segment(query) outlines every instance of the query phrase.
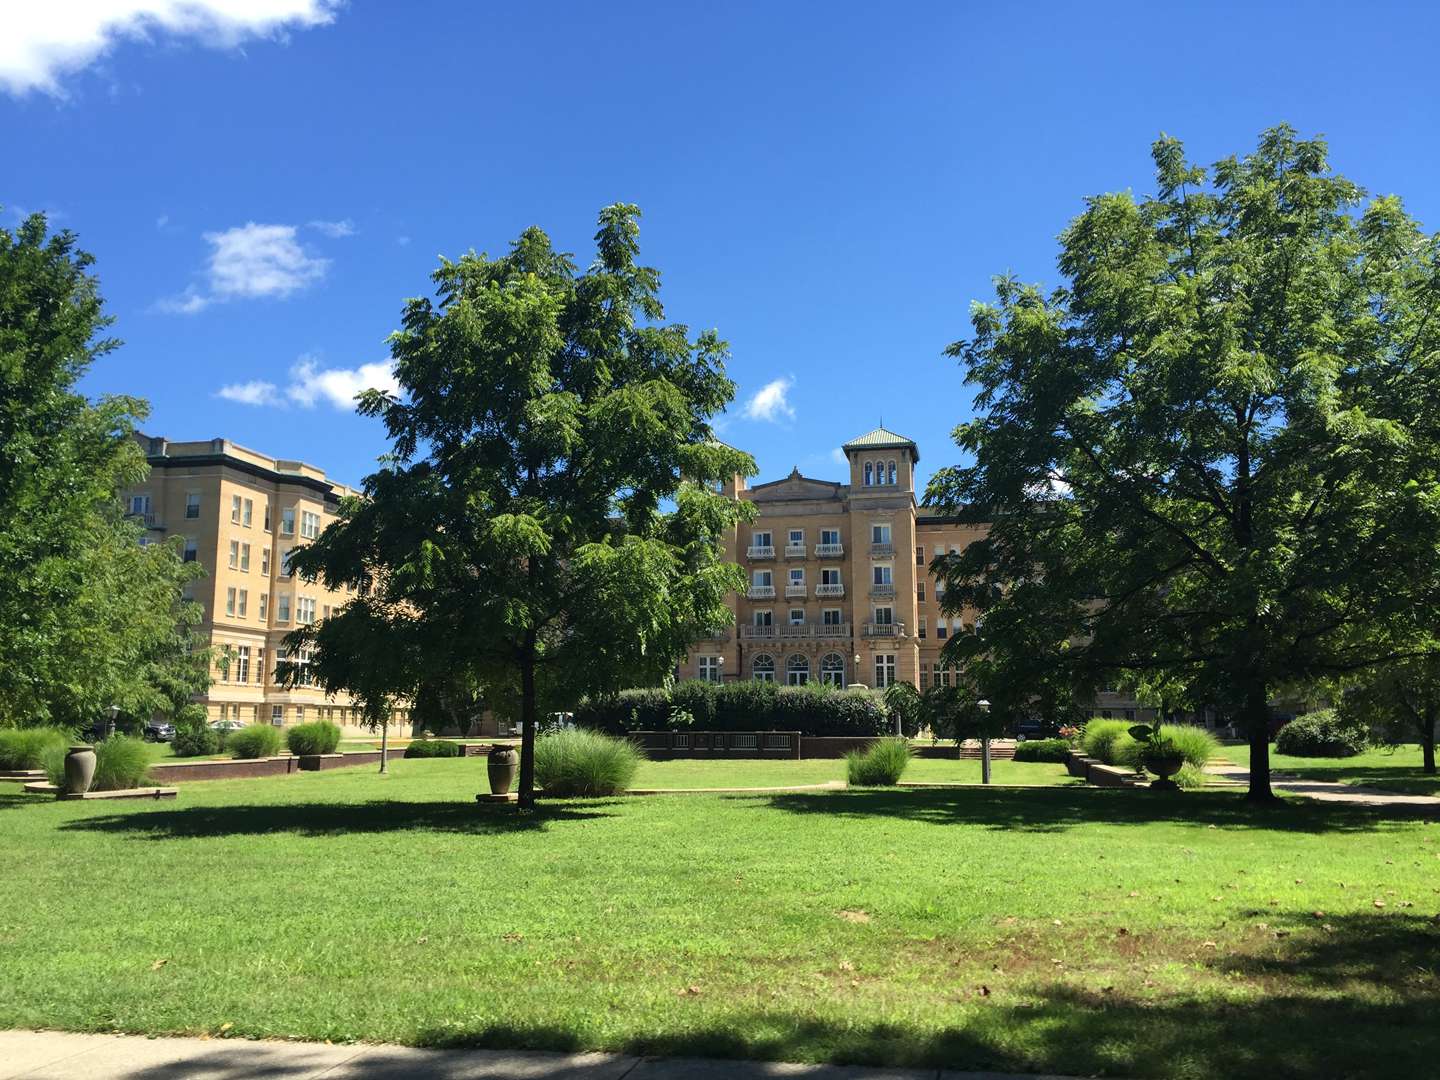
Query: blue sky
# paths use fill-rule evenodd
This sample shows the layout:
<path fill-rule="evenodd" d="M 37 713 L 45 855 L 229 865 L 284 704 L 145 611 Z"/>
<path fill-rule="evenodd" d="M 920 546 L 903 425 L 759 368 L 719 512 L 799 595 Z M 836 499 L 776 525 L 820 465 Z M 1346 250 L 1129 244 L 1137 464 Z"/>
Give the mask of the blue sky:
<path fill-rule="evenodd" d="M 968 331 L 967 308 L 1001 271 L 1054 284 L 1055 237 L 1091 192 L 1152 187 L 1148 145 L 1162 131 L 1179 136 L 1201 162 L 1249 149 L 1262 129 L 1281 120 L 1330 139 L 1334 164 L 1375 193 L 1399 193 L 1430 230 L 1440 227 L 1440 76 L 1432 54 L 1440 19 L 1430 4 L 728 4 L 548 3 L 202 0 L 185 13 L 175 0 L 87 0 L 74 6 L 26 4 L 0 43 L 0 196 L 6 225 L 24 210 L 48 209 L 93 252 L 124 349 L 103 360 L 84 384 L 90 394 L 129 392 L 151 401 L 147 431 L 182 439 L 222 436 L 359 481 L 386 447 L 378 424 L 351 414 L 347 395 L 387 376 L 385 343 L 405 297 L 425 293 L 438 255 L 502 249 L 531 223 L 588 262 L 597 209 L 620 199 L 643 207 L 643 256 L 662 270 L 667 317 L 726 336 L 739 392 L 723 437 L 757 454 L 764 480 L 789 471 L 842 480 L 834 448 L 881 421 L 921 444 L 921 476 L 959 458 L 948 433 L 969 412 L 972 393 L 942 348 Z"/>

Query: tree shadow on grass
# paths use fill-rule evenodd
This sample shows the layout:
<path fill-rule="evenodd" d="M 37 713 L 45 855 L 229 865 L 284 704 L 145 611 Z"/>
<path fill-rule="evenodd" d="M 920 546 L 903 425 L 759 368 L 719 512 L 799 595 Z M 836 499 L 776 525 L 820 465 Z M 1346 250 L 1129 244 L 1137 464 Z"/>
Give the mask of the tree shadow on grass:
<path fill-rule="evenodd" d="M 1365 786 L 1401 794 L 1426 795 L 1440 795 L 1440 776 L 1425 773 L 1421 766 L 1349 766 L 1318 764 L 1298 767 L 1288 766 L 1276 772 L 1277 778 L 1281 776 Z"/>
<path fill-rule="evenodd" d="M 183 807 L 96 815 L 63 823 L 61 830 L 123 834 L 149 840 L 289 833 L 308 837 L 422 831 L 495 835 L 540 831 L 562 824 L 611 816 L 600 802 L 542 803 L 535 811 L 521 813 L 512 805 L 485 805 L 461 802 L 376 800 L 350 803 L 301 803 Z"/>
<path fill-rule="evenodd" d="M 729 797 L 796 814 L 917 821 L 938 824 L 976 825 L 998 830 L 1057 832 L 1086 824 L 1141 825 L 1162 822 L 1222 828 L 1253 829 L 1316 833 L 1361 833 L 1377 831 L 1396 821 L 1437 818 L 1436 808 L 1420 806 L 1371 807 L 1362 805 L 1290 801 L 1269 808 L 1247 804 L 1239 794 L 1217 792 L 1175 793 L 1089 787 L 969 788 L 957 789 L 860 789 L 821 793 L 779 793 L 762 796 L 735 795 Z"/>
<path fill-rule="evenodd" d="M 1272 926 L 1295 929 L 1242 955 L 1202 961 L 1202 967 L 1232 976 L 1224 991 L 1168 993 L 1158 989 L 1090 989 L 1070 983 L 1035 981 L 981 997 L 974 986 L 955 986 L 952 1000 L 963 996 L 979 1009 L 965 1026 L 928 1028 L 892 1023 L 824 1019 L 794 1010 L 740 1011 L 703 1024 L 635 1036 L 604 1048 L 639 1055 L 721 1058 L 1112 1076 L 1253 1078 L 1263 1080 L 1326 1076 L 1407 1080 L 1432 1074 L 1440 1057 L 1440 991 L 1435 962 L 1440 953 L 1440 926 L 1430 919 L 1392 914 L 1334 918 L 1322 933 L 1307 913 L 1271 914 Z M 591 1048 L 577 1031 L 554 1025 L 492 1024 L 472 1029 L 441 1028 L 420 1033 L 416 1041 L 431 1046 L 576 1051 Z"/>

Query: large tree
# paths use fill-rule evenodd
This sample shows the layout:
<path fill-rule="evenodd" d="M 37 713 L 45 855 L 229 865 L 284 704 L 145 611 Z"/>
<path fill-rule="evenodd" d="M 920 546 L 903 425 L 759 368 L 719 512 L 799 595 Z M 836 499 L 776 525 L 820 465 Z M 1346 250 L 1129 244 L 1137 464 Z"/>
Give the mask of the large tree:
<path fill-rule="evenodd" d="M 410 299 L 391 345 L 402 395 L 362 394 L 361 412 L 384 419 L 394 451 L 320 539 L 294 556 L 296 571 L 339 585 L 361 585 L 359 604 L 384 613 L 375 623 L 404 659 L 393 689 L 408 696 L 435 682 L 484 688 L 486 700 L 522 720 L 521 805 L 533 804 L 533 748 L 538 714 L 592 692 L 660 681 L 701 631 L 729 619 L 724 599 L 744 582 L 739 568 L 721 561 L 719 543 L 745 506 L 718 493 L 721 480 L 755 469 L 749 457 L 714 440 L 709 420 L 733 398 L 734 386 L 724 373 L 725 345 L 711 330 L 692 337 L 685 326 L 662 323 L 658 272 L 638 263 L 638 208 L 616 204 L 600 213 L 596 261 L 581 273 L 538 227 L 526 230 L 503 257 L 469 253 L 433 273 L 438 299 Z M 351 689 L 356 665 L 326 654 L 352 651 L 344 632 L 349 609 L 294 639 L 316 651 L 315 666 L 330 689 Z"/>
<path fill-rule="evenodd" d="M 1347 674 L 1427 650 L 1409 614 L 1435 610 L 1440 534 L 1436 403 L 1440 395 L 1440 239 L 1424 234 L 1393 196 L 1372 199 L 1329 167 L 1325 144 L 1279 127 L 1264 133 L 1255 152 L 1205 169 L 1188 163 L 1174 138 L 1154 144 L 1157 193 L 1097 195 L 1063 234 L 1059 267 L 1067 283 L 1048 293 L 1009 277 L 998 280 L 996 301 L 972 308 L 973 336 L 950 347 L 977 386 L 976 418 L 956 428 L 957 441 L 974 463 L 941 471 L 930 486 L 929 500 L 972 521 L 991 521 L 988 537 L 940 563 L 949 611 L 973 604 L 985 613 L 980 644 L 1040 678 L 1089 688 L 1118 679 L 1159 677 L 1186 699 L 1215 701 L 1249 726 L 1252 801 L 1269 801 L 1268 702 L 1279 687 Z"/>
<path fill-rule="evenodd" d="M 1340 695 L 1341 713 L 1364 721 L 1380 739 L 1392 745 L 1418 742 L 1421 748 L 1423 772 L 1434 776 L 1437 772 L 1436 743 L 1440 728 L 1440 653 L 1385 666 L 1352 683 Z"/>
<path fill-rule="evenodd" d="M 0 659 L 0 726 L 46 724 L 82 726 L 113 704 L 137 718 L 158 710 L 172 713 L 208 683 L 206 650 L 194 648 L 193 628 L 201 616 L 199 606 L 182 600 L 182 587 L 200 571 L 184 562 L 175 543 L 141 546 L 144 530 L 123 515 L 117 489 L 142 480 L 148 468 L 133 433 L 146 408 L 137 398 L 107 397 L 93 404 L 74 388 L 93 362 L 119 345 L 103 333 L 111 320 L 104 313 L 90 258 L 69 231 L 50 234 L 42 214 L 26 218 L 14 232 L 0 228 Z"/>

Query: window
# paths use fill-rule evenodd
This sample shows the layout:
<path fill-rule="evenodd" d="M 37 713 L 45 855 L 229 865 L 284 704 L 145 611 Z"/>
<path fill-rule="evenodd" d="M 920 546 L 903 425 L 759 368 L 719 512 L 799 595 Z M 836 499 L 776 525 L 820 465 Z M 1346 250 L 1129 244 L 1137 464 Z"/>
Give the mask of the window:
<path fill-rule="evenodd" d="M 308 625 L 315 621 L 316 600 L 311 597 L 298 597 L 296 603 L 296 624 L 301 625 Z"/>
<path fill-rule="evenodd" d="M 248 572 L 250 565 L 250 557 L 251 545 L 243 542 L 240 546 L 240 554 L 239 569 L 243 572 Z"/>
<path fill-rule="evenodd" d="M 920 602 L 924 602 L 926 598 L 926 586 L 924 581 L 917 581 L 917 600 Z"/>
<path fill-rule="evenodd" d="M 810 670 L 808 658 L 800 654 L 794 654 L 787 659 L 786 668 L 787 684 L 793 686 L 806 685 L 809 680 Z"/>
<path fill-rule="evenodd" d="M 322 606 L 322 612 L 321 616 L 322 620 L 327 619 L 331 616 L 332 606 L 327 604 Z"/>
<path fill-rule="evenodd" d="M 188 519 L 198 519 L 200 515 L 201 498 L 198 493 L 187 493 L 186 498 L 184 517 Z"/>
<path fill-rule="evenodd" d="M 773 584 L 772 571 L 767 570 L 756 570 L 752 571 L 752 582 L 755 586 L 764 587 L 771 587 Z"/>
<path fill-rule="evenodd" d="M 891 541 L 891 526 L 887 523 L 874 523 L 871 529 L 871 540 L 872 544 L 889 544 Z"/>
<path fill-rule="evenodd" d="M 283 725 L 283 721 L 284 707 L 280 705 L 273 705 L 271 709 L 271 722 L 273 726 L 279 726 Z"/>
<path fill-rule="evenodd" d="M 265 592 L 259 593 L 258 604 L 258 618 L 263 622 L 267 619 L 269 594 Z"/>
<path fill-rule="evenodd" d="M 261 560 L 260 571 L 262 575 L 268 578 L 270 571 L 270 551 L 268 546 L 261 549 Z"/>
<path fill-rule="evenodd" d="M 924 690 L 928 689 L 930 684 L 930 674 L 931 666 L 929 661 L 921 661 L 919 668 L 919 689 Z"/>
<path fill-rule="evenodd" d="M 822 611 L 822 625 L 829 626 L 839 626 L 843 624 L 843 613 L 841 609 L 837 608 L 827 608 Z"/>
<path fill-rule="evenodd" d="M 893 609 L 887 605 L 883 607 L 877 607 L 873 609 L 873 620 L 876 625 L 891 625 L 893 622 Z"/>
<path fill-rule="evenodd" d="M 924 549 L 923 545 L 915 547 L 916 565 L 923 567 L 925 564 Z"/>
<path fill-rule="evenodd" d="M 872 567 L 872 584 L 879 586 L 888 586 L 892 585 L 892 568 L 890 564 L 877 564 Z"/>
<path fill-rule="evenodd" d="M 263 530 L 267 532 L 271 531 L 271 519 L 270 506 L 268 500 L 263 506 L 263 521 L 262 526 Z"/>
<path fill-rule="evenodd" d="M 239 557 L 239 541 L 230 541 L 229 547 L 228 565 L 230 569 L 237 569 Z"/>
<path fill-rule="evenodd" d="M 790 608 L 788 615 L 788 620 L 790 625 L 795 626 L 804 625 L 805 621 L 805 612 L 803 608 Z"/>
<path fill-rule="evenodd" d="M 845 664 L 844 659 L 840 654 L 831 652 L 822 657 L 820 665 L 820 680 L 822 684 L 829 684 L 841 688 L 845 687 Z"/>
<path fill-rule="evenodd" d="M 193 562 L 197 561 L 198 555 L 198 543 L 196 538 L 186 537 L 182 558 L 184 562 Z"/>
<path fill-rule="evenodd" d="M 841 584 L 840 576 L 841 572 L 839 568 L 822 568 L 821 573 L 821 584 L 826 585 L 837 585 Z"/>
<path fill-rule="evenodd" d="M 754 532 L 752 535 L 752 546 L 759 548 L 773 547 L 773 538 L 772 533 L 768 531 L 762 532 Z"/>
<path fill-rule="evenodd" d="M 888 462 L 887 470 L 888 474 L 886 484 L 894 486 L 897 482 L 896 462 L 892 460 Z"/>
<path fill-rule="evenodd" d="M 791 568 L 788 573 L 788 584 L 792 586 L 799 586 L 803 587 L 805 582 L 805 572 L 803 568 Z"/>
<path fill-rule="evenodd" d="M 233 495 L 231 501 L 231 519 L 232 523 L 240 523 L 242 514 L 242 499 L 240 495 Z"/>
<path fill-rule="evenodd" d="M 702 681 L 714 683 L 720 682 L 721 656 L 705 655 L 698 658 L 698 667 L 699 677 Z"/>
<path fill-rule="evenodd" d="M 880 690 L 894 684 L 896 680 L 896 659 L 894 654 L 875 654 L 875 687 Z"/>
<path fill-rule="evenodd" d="M 262 648 L 256 648 L 255 676 L 255 683 L 264 685 L 264 662 L 265 650 Z"/>
<path fill-rule="evenodd" d="M 276 619 L 277 623 L 288 623 L 290 619 L 290 598 L 289 594 L 278 594 L 277 601 Z"/>
<path fill-rule="evenodd" d="M 919 616 L 918 620 L 917 637 L 924 640 L 927 636 L 927 616 Z"/>
<path fill-rule="evenodd" d="M 235 613 L 237 594 L 236 588 L 232 587 L 227 589 L 226 598 L 226 612 L 227 616 L 233 617 Z"/>
<path fill-rule="evenodd" d="M 768 682 L 773 682 L 775 678 L 775 665 L 772 655 L 762 653 L 755 656 L 752 661 L 752 677 L 755 681 Z"/>
<path fill-rule="evenodd" d="M 873 486 L 873 468 L 872 463 L 866 462 L 864 466 L 864 473 L 863 486 Z"/>
<path fill-rule="evenodd" d="M 235 677 L 233 681 L 240 683 L 249 682 L 250 660 L 251 650 L 249 646 L 241 646 L 236 649 L 235 662 L 233 668 Z"/>
<path fill-rule="evenodd" d="M 248 589 L 240 589 L 238 592 L 238 597 L 237 614 L 239 618 L 247 618 Z"/>
<path fill-rule="evenodd" d="M 804 534 L 803 530 L 793 529 L 788 531 L 788 544 L 791 546 L 804 546 Z"/>
<path fill-rule="evenodd" d="M 820 533 L 820 544 L 837 546 L 841 543 L 839 530 L 835 529 L 822 529 Z"/>
<path fill-rule="evenodd" d="M 308 511 L 301 511 L 301 537 L 312 539 L 318 538 L 320 531 L 320 514 Z"/>
<path fill-rule="evenodd" d="M 294 535 L 295 529 L 295 509 L 292 507 L 282 508 L 281 515 L 281 526 L 280 530 L 282 535 Z"/>
<path fill-rule="evenodd" d="M 943 618 L 937 618 L 936 635 L 936 639 L 945 639 L 947 636 L 947 621 Z"/>
<path fill-rule="evenodd" d="M 291 570 L 290 563 L 293 549 L 287 548 L 282 553 L 280 573 L 279 577 L 286 578 L 291 577 Z"/>
<path fill-rule="evenodd" d="M 773 619 L 772 612 L 768 609 L 763 610 L 756 610 L 753 614 L 753 625 L 760 627 L 768 627 L 773 625 Z"/>
<path fill-rule="evenodd" d="M 242 523 L 244 527 L 248 528 L 252 526 L 253 510 L 253 499 L 243 499 Z"/>

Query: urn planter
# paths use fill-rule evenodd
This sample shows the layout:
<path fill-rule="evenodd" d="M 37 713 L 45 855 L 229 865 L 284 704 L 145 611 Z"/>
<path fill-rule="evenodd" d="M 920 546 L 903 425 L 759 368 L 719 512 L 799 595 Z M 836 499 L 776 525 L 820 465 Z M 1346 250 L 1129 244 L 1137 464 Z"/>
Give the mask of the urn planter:
<path fill-rule="evenodd" d="M 65 788 L 66 792 L 72 794 L 83 794 L 89 791 L 94 779 L 96 767 L 96 756 L 93 747 L 87 744 L 78 744 L 70 747 L 64 760 Z"/>
<path fill-rule="evenodd" d="M 1184 758 L 1179 755 L 1168 755 L 1148 755 L 1142 759 L 1145 768 L 1156 775 L 1157 779 L 1150 784 L 1151 790 L 1179 790 L 1178 784 L 1171 778 L 1184 766 Z"/>
<path fill-rule="evenodd" d="M 495 795 L 507 795 L 510 791 L 518 771 L 518 756 L 514 750 L 509 748 L 494 748 L 488 756 L 487 768 L 491 792 Z"/>

